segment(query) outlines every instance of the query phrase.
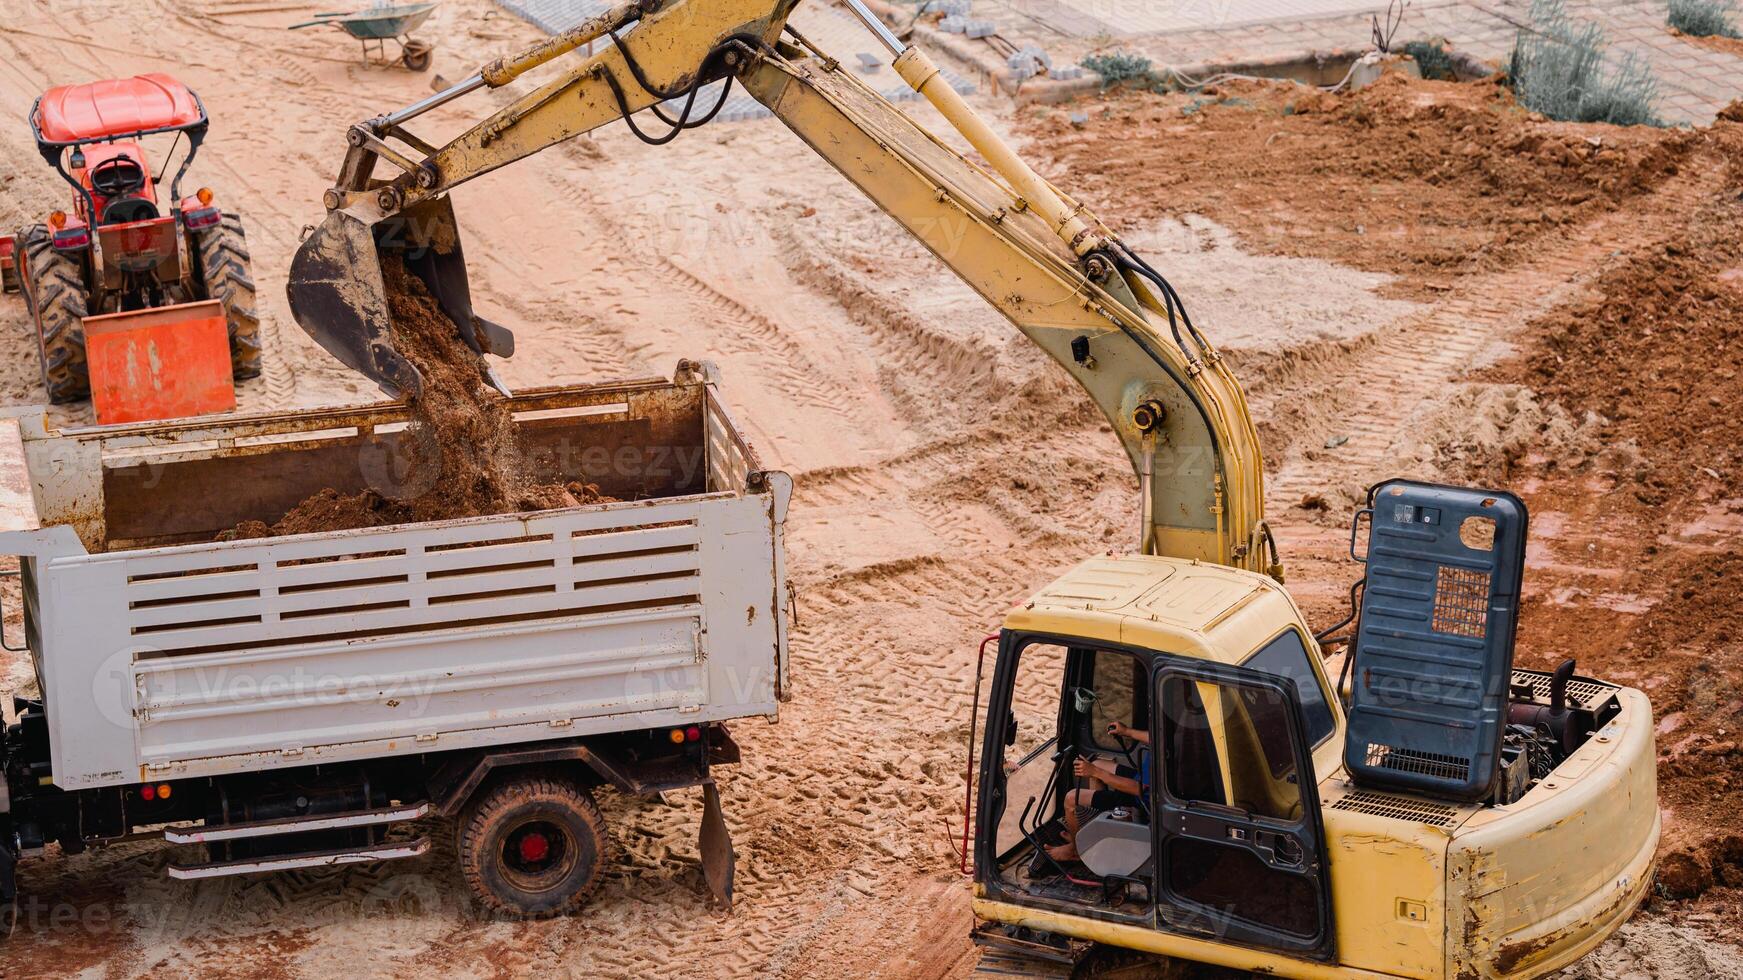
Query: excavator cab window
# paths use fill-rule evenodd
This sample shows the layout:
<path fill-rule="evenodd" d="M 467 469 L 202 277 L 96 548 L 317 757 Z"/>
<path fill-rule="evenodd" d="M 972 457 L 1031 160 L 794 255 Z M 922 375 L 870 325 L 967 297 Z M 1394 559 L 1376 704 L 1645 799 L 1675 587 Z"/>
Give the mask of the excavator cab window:
<path fill-rule="evenodd" d="M 1160 849 L 1157 907 L 1162 927 L 1252 943 L 1296 954 L 1327 955 L 1331 947 L 1330 911 L 1308 724 L 1296 683 L 1286 678 L 1212 664 L 1162 664 L 1157 681 L 1163 774 L 1156 807 Z"/>
<path fill-rule="evenodd" d="M 997 819 L 996 852 L 1002 856 L 1013 855 L 1024 847 L 1026 830 L 1053 818 L 1056 805 L 1052 788 L 1059 758 L 1060 692 L 1064 685 L 1067 648 L 1053 644 L 1035 642 L 1015 652 L 1015 677 L 1006 718 L 1009 729 L 999 741 L 1003 756 L 996 760 L 1008 804 Z"/>

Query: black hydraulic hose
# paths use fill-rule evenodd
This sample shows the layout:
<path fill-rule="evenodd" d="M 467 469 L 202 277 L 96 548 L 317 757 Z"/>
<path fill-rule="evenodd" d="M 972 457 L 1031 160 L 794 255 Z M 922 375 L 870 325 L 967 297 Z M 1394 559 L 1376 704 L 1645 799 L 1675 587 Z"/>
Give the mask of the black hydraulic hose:
<path fill-rule="evenodd" d="M 723 109 L 730 95 L 733 78 L 728 74 L 716 104 L 700 118 L 691 120 L 697 94 L 705 83 L 706 70 L 733 42 L 728 42 L 717 47 L 706 56 L 693 79 L 687 85 L 671 89 L 663 89 L 653 84 L 617 33 L 612 30 L 609 34 L 618 49 L 631 75 L 643 90 L 662 102 L 684 97 L 684 107 L 677 118 L 669 117 L 658 102 L 649 107 L 654 115 L 672 129 L 662 136 L 651 136 L 639 128 L 633 119 L 626 96 L 614 75 L 608 70 L 604 70 L 604 77 L 612 91 L 620 111 L 633 134 L 644 143 L 657 146 L 669 143 L 684 130 L 697 128 L 711 122 Z"/>
<path fill-rule="evenodd" d="M 719 97 L 713 108 L 696 120 L 688 121 L 682 117 L 674 118 L 667 116 L 659 104 L 650 105 L 651 111 L 667 125 L 690 129 L 698 128 L 711 122 L 723 109 L 730 95 L 734 79 L 729 76 L 725 81 Z"/>
<path fill-rule="evenodd" d="M 632 133 L 641 141 L 652 146 L 660 146 L 671 142 L 686 129 L 685 123 L 693 109 L 697 87 L 692 87 L 688 94 L 678 123 L 671 128 L 669 132 L 659 136 L 652 136 L 643 131 L 636 123 L 624 92 L 614 75 L 607 69 L 603 75 L 616 100 L 620 113 Z"/>
<path fill-rule="evenodd" d="M 1208 343 L 1192 322 L 1183 300 L 1175 288 L 1146 261 L 1122 245 L 1130 257 L 1155 281 L 1159 283 L 1169 294 L 1179 309 L 1187 331 L 1199 345 L 1202 350 L 1209 350 Z"/>
<path fill-rule="evenodd" d="M 1119 247 L 1126 258 L 1136 266 L 1139 273 L 1159 286 L 1173 303 L 1178 306 L 1181 318 L 1188 332 L 1194 339 L 1201 351 L 1208 352 L 1211 346 L 1193 324 L 1185 305 L 1175 288 L 1150 265 L 1123 243 L 1119 243 Z"/>
<path fill-rule="evenodd" d="M 1177 319 L 1172 291 L 1166 288 L 1159 276 L 1154 277 L 1139 264 L 1122 255 L 1114 254 L 1112 258 L 1120 269 L 1152 281 L 1160 291 L 1173 339 L 1179 349 L 1191 359 L 1191 354 L 1180 331 L 1180 325 Z"/>
<path fill-rule="evenodd" d="M 1357 617 L 1359 608 L 1358 601 L 1365 584 L 1365 578 L 1357 581 L 1351 587 L 1349 595 L 1349 602 L 1350 612 L 1345 618 L 1334 625 L 1315 634 L 1315 641 L 1323 644 L 1338 631 L 1354 622 Z"/>
<path fill-rule="evenodd" d="M 660 88 L 652 84 L 615 30 L 607 32 L 622 56 L 632 76 L 643 90 L 665 101 L 673 100 L 691 93 L 700 83 L 695 79 L 688 85 L 668 90 Z M 721 49 L 717 48 L 704 59 L 703 68 Z M 696 79 L 700 79 L 703 73 L 699 69 Z"/>

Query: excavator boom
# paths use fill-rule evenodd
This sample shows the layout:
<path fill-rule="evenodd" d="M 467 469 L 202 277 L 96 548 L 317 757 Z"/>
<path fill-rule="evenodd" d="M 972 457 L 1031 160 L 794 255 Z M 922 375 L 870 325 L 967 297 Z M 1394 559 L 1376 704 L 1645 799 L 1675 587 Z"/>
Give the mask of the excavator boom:
<path fill-rule="evenodd" d="M 620 119 L 637 128 L 637 114 L 649 108 L 671 128 L 647 142 L 667 142 L 711 117 L 696 93 L 715 79 L 741 85 L 1071 373 L 1101 409 L 1126 448 L 1141 486 L 1142 550 L 1282 575 L 1263 518 L 1262 464 L 1244 393 L 1213 346 L 1196 330 L 1173 287 L 1084 207 L 1035 173 L 956 92 L 922 50 L 907 45 L 856 0 L 845 1 L 889 51 L 896 69 L 991 166 L 982 169 L 927 131 L 786 24 L 798 0 L 641 0 L 620 6 L 514 56 L 493 63 L 453 88 L 402 110 L 354 125 L 339 179 L 325 197 L 329 216 L 300 247 L 288 287 L 294 316 L 323 347 L 397 397 L 415 398 L 423 381 L 394 349 L 381 262 L 394 257 L 425 281 L 474 349 L 506 357 L 512 350 L 511 334 L 472 311 L 457 223 L 445 192 L 467 180 Z M 418 114 L 482 88 L 496 87 L 602 37 L 612 40 L 439 148 L 424 142 L 404 128 Z M 659 107 L 674 101 L 684 106 L 675 119 Z M 382 163 L 399 172 L 377 177 Z"/>

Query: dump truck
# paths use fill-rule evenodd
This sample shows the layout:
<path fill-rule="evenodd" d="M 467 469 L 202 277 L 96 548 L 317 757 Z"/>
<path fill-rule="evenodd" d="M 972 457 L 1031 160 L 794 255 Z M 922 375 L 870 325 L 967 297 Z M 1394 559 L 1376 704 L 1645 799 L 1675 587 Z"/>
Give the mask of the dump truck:
<path fill-rule="evenodd" d="M 138 421 L 165 417 L 174 410 L 192 412 L 214 404 L 214 392 L 181 390 L 174 378 L 210 367 L 220 387 L 261 374 L 262 360 L 250 256 L 240 216 L 222 208 L 212 187 L 202 186 L 184 197 L 181 185 L 209 131 L 210 121 L 198 95 L 170 75 L 151 74 L 50 88 L 35 101 L 28 118 L 37 151 L 73 191 L 70 205 L 45 206 L 40 220 L 0 239 L 0 288 L 21 287 L 37 337 L 43 380 L 51 403 L 69 403 L 104 394 L 102 364 L 94 364 L 87 348 L 94 332 L 110 336 L 141 323 L 156 330 L 157 361 L 174 361 L 171 377 L 156 380 L 156 392 L 115 390 L 116 400 L 155 401 L 167 407 L 98 404 L 120 421 Z M 144 142 L 153 137 L 187 144 L 165 194 L 160 185 L 172 159 L 154 167 Z"/>
<path fill-rule="evenodd" d="M 145 832 L 179 849 L 166 873 L 179 880 L 421 856 L 440 817 L 456 835 L 462 873 L 482 909 L 509 915 L 555 914 L 576 907 L 600 880 L 610 842 L 593 794 L 601 785 L 642 797 L 702 787 L 701 860 L 715 899 L 730 903 L 734 859 L 711 769 L 739 758 L 727 722 L 776 715 L 787 684 L 787 606 L 782 534 L 792 480 L 762 466 L 721 401 L 712 365 L 682 362 L 674 378 L 521 391 L 511 401 L 521 469 L 534 481 L 583 481 L 616 501 L 546 511 L 254 539 L 214 540 L 245 521 L 272 521 L 318 490 L 399 492 L 409 412 L 402 404 L 55 431 L 37 407 L 0 420 L 0 553 L 18 557 L 23 626 L 6 644 L 29 653 L 37 691 L 16 696 L 0 744 L 0 897 L 15 899 L 15 865 L 55 842 L 63 853 Z"/>
<path fill-rule="evenodd" d="M 451 189 L 565 140 L 620 122 L 649 144 L 677 146 L 740 86 L 1034 342 L 1083 388 L 1134 467 L 1138 516 L 1133 555 L 1092 559 L 1039 593 L 1004 620 L 986 710 L 972 721 L 984 741 L 972 823 L 974 937 L 1001 955 L 1066 958 L 1095 945 L 1295 977 L 1530 978 L 1558 970 L 1610 936 L 1649 892 L 1659 832 L 1651 707 L 1644 693 L 1596 678 L 1515 672 L 1512 661 L 1528 524 L 1524 504 L 1504 491 L 1397 480 L 1375 488 L 1359 517 L 1370 541 L 1347 682 L 1327 679 L 1324 646 L 1281 585 L 1285 572 L 1265 512 L 1265 466 L 1242 383 L 1170 281 L 1083 204 L 1030 167 L 971 106 L 930 57 L 858 0 L 841 0 L 897 72 L 980 158 L 972 162 L 787 22 L 799 0 L 635 0 L 617 5 L 414 104 L 352 123 L 321 222 L 292 262 L 288 296 L 297 322 L 334 356 L 392 393 L 415 397 L 428 379 L 395 348 L 381 264 L 392 257 L 425 281 L 475 351 L 510 356 L 513 334 L 473 311 Z M 423 114 L 545 67 L 546 75 L 443 144 L 413 132 Z"/>

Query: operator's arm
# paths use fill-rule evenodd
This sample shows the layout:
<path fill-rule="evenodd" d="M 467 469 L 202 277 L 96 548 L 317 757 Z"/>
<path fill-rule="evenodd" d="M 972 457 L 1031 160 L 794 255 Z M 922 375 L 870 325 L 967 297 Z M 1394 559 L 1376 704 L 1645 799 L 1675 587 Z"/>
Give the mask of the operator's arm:
<path fill-rule="evenodd" d="M 1150 735 L 1148 731 L 1135 728 L 1116 722 L 1109 725 L 1110 734 L 1129 739 L 1146 746 L 1150 745 Z"/>

